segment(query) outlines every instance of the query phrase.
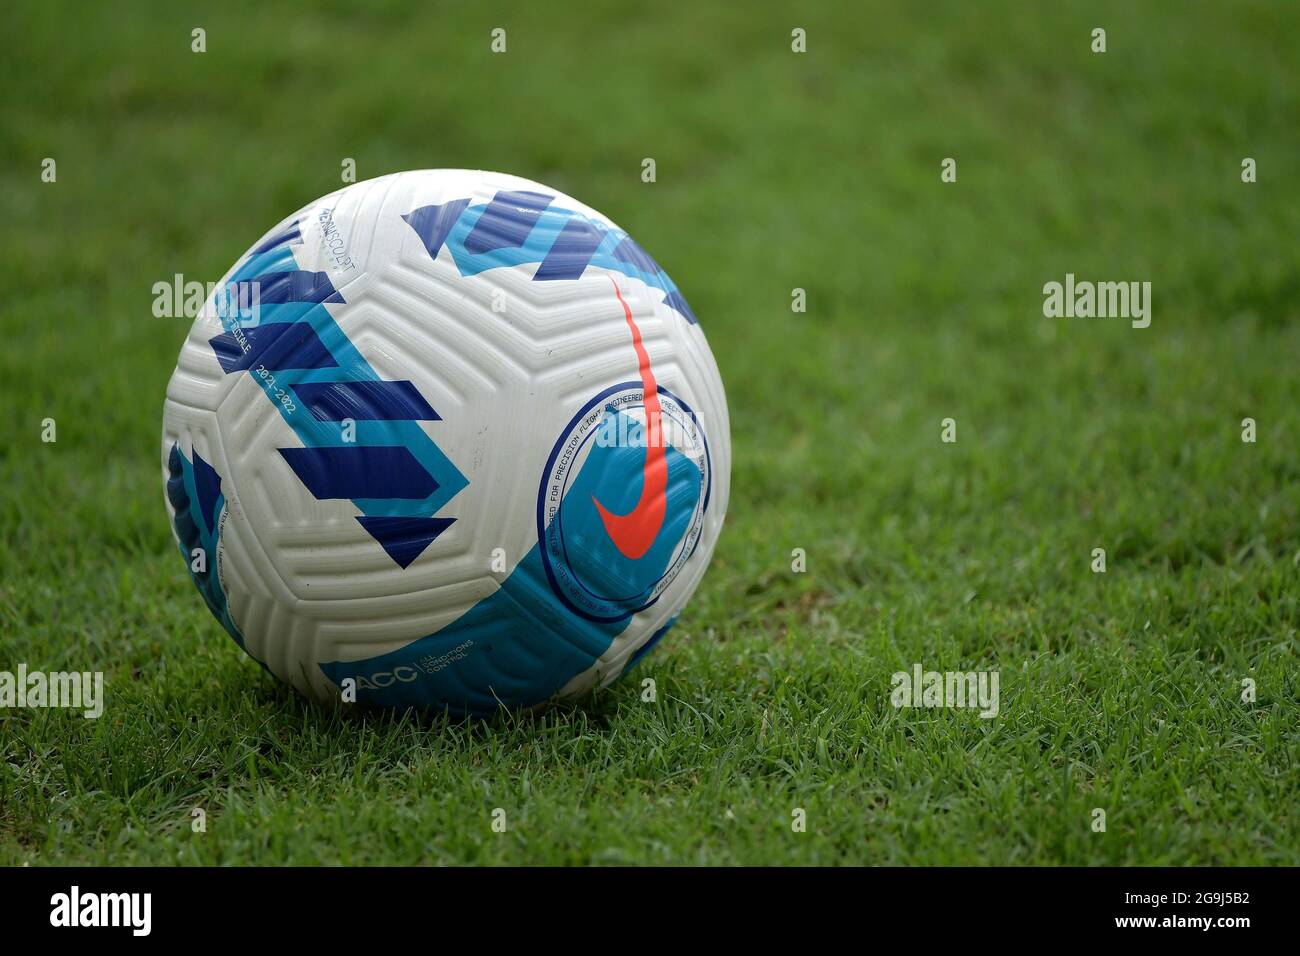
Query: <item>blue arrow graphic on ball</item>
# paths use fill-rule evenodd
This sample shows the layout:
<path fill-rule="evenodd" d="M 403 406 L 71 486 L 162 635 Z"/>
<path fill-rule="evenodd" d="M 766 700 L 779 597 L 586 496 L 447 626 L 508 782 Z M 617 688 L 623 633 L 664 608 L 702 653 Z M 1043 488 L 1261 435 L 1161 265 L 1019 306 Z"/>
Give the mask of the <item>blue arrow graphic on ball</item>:
<path fill-rule="evenodd" d="M 303 242 L 297 225 L 255 247 L 226 284 L 226 292 L 251 283 L 257 291 L 258 314 L 246 314 L 234 305 L 235 295 L 217 297 L 217 310 L 226 331 L 209 342 L 225 373 L 250 373 L 301 441 L 303 446 L 278 450 L 308 491 L 318 499 L 348 499 L 362 512 L 357 520 L 398 566 L 406 568 L 456 519 L 434 516 L 469 483 L 418 423 L 442 420 L 411 381 L 384 381 L 350 342 L 325 305 L 346 303 L 325 273 L 299 270 L 292 250 Z M 355 441 L 344 441 L 343 420 L 355 422 Z"/>

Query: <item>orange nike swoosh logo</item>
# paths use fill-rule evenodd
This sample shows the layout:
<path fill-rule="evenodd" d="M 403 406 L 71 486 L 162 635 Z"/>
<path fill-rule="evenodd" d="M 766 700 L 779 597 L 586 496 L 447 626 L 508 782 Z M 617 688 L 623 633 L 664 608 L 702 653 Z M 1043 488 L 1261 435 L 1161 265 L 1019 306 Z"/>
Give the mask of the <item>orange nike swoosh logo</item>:
<path fill-rule="evenodd" d="M 665 517 L 667 466 L 662 430 L 660 401 L 649 357 L 630 309 L 619 291 L 617 283 L 610 277 L 632 335 L 633 345 L 637 355 L 643 389 L 646 418 L 646 453 L 643 467 L 641 495 L 633 510 L 623 515 L 612 514 L 593 495 L 592 500 L 599 513 L 608 536 L 622 555 L 632 560 L 639 559 L 648 551 L 658 535 Z"/>

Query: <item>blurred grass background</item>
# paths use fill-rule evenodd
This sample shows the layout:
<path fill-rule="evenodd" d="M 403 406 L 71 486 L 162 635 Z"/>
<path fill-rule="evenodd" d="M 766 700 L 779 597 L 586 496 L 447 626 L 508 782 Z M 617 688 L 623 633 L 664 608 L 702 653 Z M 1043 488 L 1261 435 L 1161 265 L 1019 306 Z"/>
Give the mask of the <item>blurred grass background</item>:
<path fill-rule="evenodd" d="M 0 397 L 0 668 L 104 669 L 109 709 L 99 722 L 58 711 L 0 711 L 0 862 L 1298 863 L 1300 505 L 1295 371 L 1300 353 L 1300 6 L 1290 2 L 722 4 L 358 4 L 98 5 L 23 0 L 9 6 L 0 69 Z M 510 171 L 564 190 L 609 215 L 664 264 L 702 321 L 728 387 L 734 442 L 733 501 L 714 565 L 677 628 L 631 679 L 590 701 L 488 728 L 379 717 L 345 721 L 299 702 L 236 650 L 201 605 L 170 542 L 156 462 L 162 394 L 189 321 L 152 317 L 152 284 L 174 276 L 215 281 L 255 237 L 296 207 L 337 187 L 346 156 L 363 179 L 408 168 L 465 167 Z M 893 711 L 888 676 L 919 661 L 929 669 L 1000 669 L 1002 716 L 987 722 L 961 711 Z M 1153 282 L 1153 324 L 1043 318 L 1042 285 L 1065 277 Z M 640 704 L 637 679 L 658 680 L 659 705 Z M 1108 573 L 1089 573 L 1092 548 L 1107 548 Z M 510 831 L 491 833 L 491 808 L 507 808 Z M 790 832 L 793 807 L 809 810 L 808 833 Z M 958 160 L 958 182 L 939 182 L 942 158 Z M 807 29 L 808 53 L 790 52 L 792 28 Z M 1242 418 L 1257 419 L 1258 443 L 1240 442 Z M 807 574 L 790 573 L 791 549 L 807 550 Z M 1240 182 L 1245 156 L 1258 161 L 1259 183 Z M 43 418 L 57 419 L 58 443 L 39 441 Z M 958 443 L 938 441 L 945 417 L 957 419 Z M 194 806 L 208 811 L 208 833 L 190 832 Z M 1090 831 L 1092 807 L 1107 809 L 1107 833 Z M 489 51 L 493 28 L 507 29 L 507 53 Z M 40 182 L 43 158 L 57 160 L 57 184 Z M 642 158 L 657 160 L 657 183 L 640 181 Z M 808 312 L 790 311 L 793 288 L 807 289 Z M 193 28 L 207 30 L 207 53 L 190 52 Z M 1107 53 L 1089 51 L 1096 26 L 1107 29 Z M 1241 679 L 1257 681 L 1258 701 L 1241 702 Z"/>

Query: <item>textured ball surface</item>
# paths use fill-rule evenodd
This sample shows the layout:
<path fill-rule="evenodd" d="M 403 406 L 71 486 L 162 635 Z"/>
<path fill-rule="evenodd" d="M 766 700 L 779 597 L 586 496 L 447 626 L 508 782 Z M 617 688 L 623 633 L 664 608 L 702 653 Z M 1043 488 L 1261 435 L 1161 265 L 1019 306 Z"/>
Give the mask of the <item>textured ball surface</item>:
<path fill-rule="evenodd" d="M 167 501 L 180 551 L 208 607 L 248 654 L 303 693 L 320 699 L 485 714 L 586 690 L 615 680 L 669 629 L 705 572 L 728 501 L 730 443 L 723 385 L 702 331 L 681 293 L 654 260 L 610 220 L 561 193 L 515 176 L 434 169 L 397 174 L 343 188 L 281 222 L 250 249 L 216 287 L 185 341 L 165 401 L 162 456 Z"/>

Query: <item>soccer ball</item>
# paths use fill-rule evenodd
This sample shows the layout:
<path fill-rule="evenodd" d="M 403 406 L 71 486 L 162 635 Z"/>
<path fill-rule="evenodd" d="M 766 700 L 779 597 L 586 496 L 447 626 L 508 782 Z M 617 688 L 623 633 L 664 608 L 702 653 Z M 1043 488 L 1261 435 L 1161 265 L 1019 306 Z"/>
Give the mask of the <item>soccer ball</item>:
<path fill-rule="evenodd" d="M 431 170 L 400 173 L 346 187 L 308 206 L 267 232 L 213 289 L 182 348 L 164 406 L 162 457 L 167 502 L 178 547 L 209 609 L 242 648 L 277 677 L 317 699 L 485 715 L 609 684 L 633 665 L 669 630 L 705 572 L 728 502 L 730 446 L 727 406 L 719 373 L 696 317 L 668 275 L 637 243 L 600 213 L 550 188 L 517 177 L 477 171 Z"/>

